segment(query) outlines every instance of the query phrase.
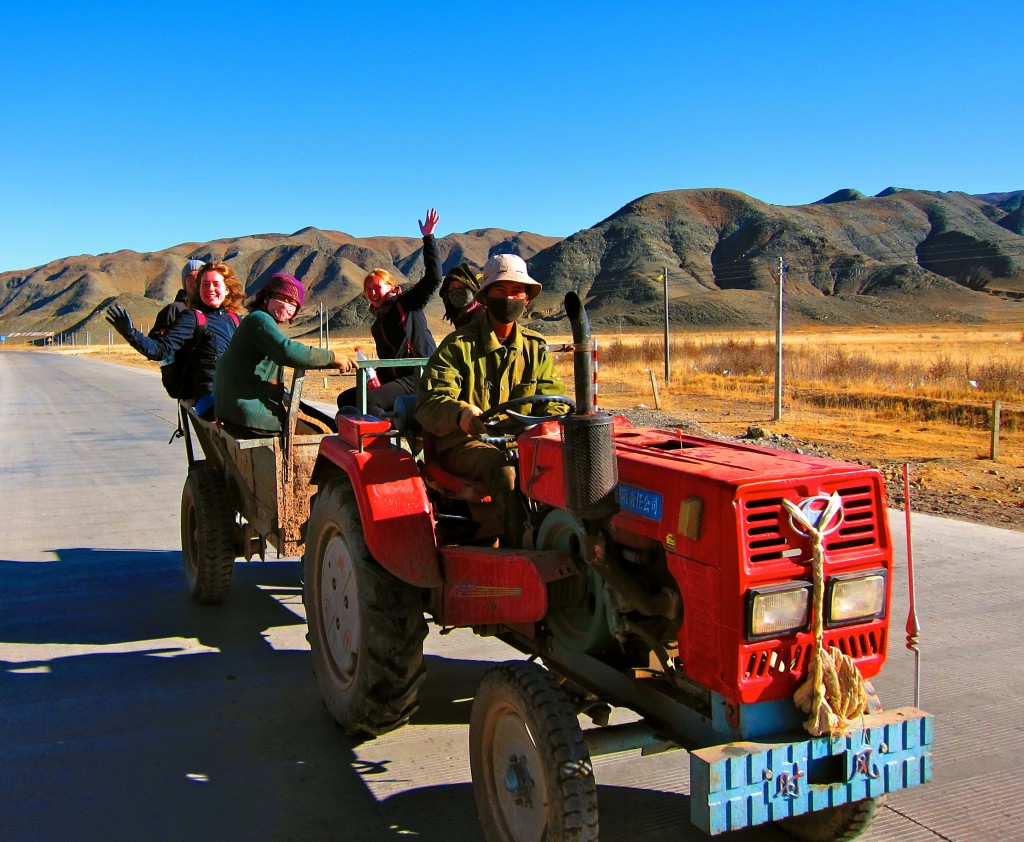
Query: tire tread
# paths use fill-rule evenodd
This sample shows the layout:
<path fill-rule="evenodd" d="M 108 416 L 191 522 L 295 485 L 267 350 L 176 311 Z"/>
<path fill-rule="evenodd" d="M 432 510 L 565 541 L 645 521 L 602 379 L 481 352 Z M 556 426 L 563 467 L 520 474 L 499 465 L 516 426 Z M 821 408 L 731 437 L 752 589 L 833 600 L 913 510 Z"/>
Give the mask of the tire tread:
<path fill-rule="evenodd" d="M 507 662 L 488 670 L 478 688 L 477 697 L 484 700 L 511 690 L 536 719 L 538 747 L 553 768 L 559 770 L 556 782 L 561 805 L 553 811 L 554 826 L 549 825 L 546 838 L 552 842 L 587 842 L 598 839 L 599 826 L 597 796 L 592 764 L 579 722 L 562 689 L 548 671 L 535 664 L 522 662 Z M 487 794 L 477 791 L 478 812 L 488 838 L 501 838 L 500 832 L 495 832 L 491 801 Z M 471 724 L 471 760 L 480 750 Z M 474 703 L 473 724 L 483 719 L 484 711 L 478 712 Z M 483 756 L 477 756 L 477 763 L 484 763 Z M 474 788 L 479 787 L 474 770 Z"/>
<path fill-rule="evenodd" d="M 196 522 L 195 551 L 195 580 L 190 582 L 193 599 L 202 604 L 215 604 L 223 602 L 230 590 L 235 560 L 235 525 L 234 512 L 229 504 L 226 486 L 219 472 L 211 467 L 200 467 L 188 473 L 182 495 L 182 553 L 190 552 L 186 547 L 191 538 L 186 534 L 188 507 L 193 506 Z M 192 578 L 186 562 L 186 574 Z"/>
<path fill-rule="evenodd" d="M 419 591 L 390 574 L 373 559 L 366 546 L 354 491 L 346 478 L 337 478 L 326 484 L 314 497 L 303 560 L 305 586 L 303 592 L 314 662 L 314 668 L 325 704 L 337 723 L 350 734 L 376 736 L 404 725 L 418 709 L 417 690 L 425 677 L 422 644 L 427 632 Z M 331 673 L 329 650 L 322 638 L 322 619 L 319 614 L 320 562 L 324 529 L 335 527 L 347 541 L 358 576 L 362 578 L 360 598 L 366 599 L 359 608 L 365 614 L 362 636 L 363 648 L 352 691 L 337 686 Z"/>

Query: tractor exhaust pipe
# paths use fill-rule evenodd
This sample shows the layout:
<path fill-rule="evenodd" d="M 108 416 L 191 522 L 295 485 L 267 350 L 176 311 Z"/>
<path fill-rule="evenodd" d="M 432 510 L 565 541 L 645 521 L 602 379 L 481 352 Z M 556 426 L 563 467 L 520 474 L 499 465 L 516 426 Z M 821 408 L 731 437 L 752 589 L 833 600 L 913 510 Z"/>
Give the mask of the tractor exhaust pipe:
<path fill-rule="evenodd" d="M 613 439 L 613 417 L 607 413 L 595 411 L 591 375 L 591 343 L 589 319 L 578 295 L 574 291 L 565 295 L 565 309 L 572 327 L 576 413 L 562 420 L 567 509 L 585 523 L 610 517 L 619 511 L 617 462 Z"/>
<path fill-rule="evenodd" d="M 589 318 L 577 293 L 570 292 L 565 295 L 564 304 L 572 330 L 574 349 L 573 353 L 576 408 L 576 415 L 591 415 L 594 411 L 594 404 L 592 384 L 591 355 L 591 338 Z"/>

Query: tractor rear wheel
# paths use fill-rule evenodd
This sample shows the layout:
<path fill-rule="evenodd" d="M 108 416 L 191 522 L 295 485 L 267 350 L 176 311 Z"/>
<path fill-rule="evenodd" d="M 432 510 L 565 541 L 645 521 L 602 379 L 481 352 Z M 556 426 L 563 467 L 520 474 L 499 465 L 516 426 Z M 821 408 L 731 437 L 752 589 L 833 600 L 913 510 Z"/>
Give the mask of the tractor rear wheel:
<path fill-rule="evenodd" d="M 226 485 L 220 473 L 212 467 L 200 467 L 189 472 L 182 491 L 180 522 L 182 553 L 185 572 L 193 599 L 202 604 L 221 603 L 230 589 L 235 557 L 235 514 L 229 503 Z"/>
<path fill-rule="evenodd" d="M 333 479 L 316 494 L 308 524 L 303 561 L 304 589 L 303 595 L 315 672 L 324 702 L 335 721 L 350 734 L 379 735 L 405 724 L 417 708 L 417 691 L 424 677 L 423 642 L 426 632 L 420 592 L 382 568 L 371 556 L 365 544 L 355 492 L 346 477 Z"/>
<path fill-rule="evenodd" d="M 866 799 L 784 819 L 776 822 L 777 826 L 791 836 L 803 842 L 847 842 L 858 838 L 870 827 L 879 809 L 884 803 L 884 797 Z"/>
<path fill-rule="evenodd" d="M 511 662 L 492 667 L 482 678 L 472 708 L 470 724 L 470 759 L 477 809 L 485 836 L 491 842 L 555 842 L 598 839 L 598 805 L 592 763 L 579 723 L 566 695 L 547 670 L 533 663 Z"/>

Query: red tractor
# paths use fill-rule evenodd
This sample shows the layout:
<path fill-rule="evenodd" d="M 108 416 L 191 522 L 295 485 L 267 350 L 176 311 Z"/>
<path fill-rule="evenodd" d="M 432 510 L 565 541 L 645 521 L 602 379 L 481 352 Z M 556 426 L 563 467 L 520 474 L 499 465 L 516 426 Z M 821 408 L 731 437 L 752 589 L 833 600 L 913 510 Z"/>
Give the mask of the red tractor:
<path fill-rule="evenodd" d="M 872 697 L 870 710 L 835 735 L 810 736 L 793 694 L 809 674 L 816 641 L 847 656 L 865 680 L 877 674 L 887 655 L 893 550 L 887 525 L 883 480 L 877 471 L 862 466 L 683 434 L 680 430 L 639 428 L 593 407 L 588 318 L 576 294 L 568 294 L 565 305 L 572 326 L 576 403 L 567 397 L 519 399 L 485 414 L 489 430 L 520 426 L 507 440 L 530 519 L 522 547 L 496 547 L 493 510 L 480 489 L 432 463 L 430 443 L 401 410 L 396 422 L 338 415 L 338 434 L 323 437 L 311 480 L 316 486 L 303 552 L 304 596 L 316 673 L 326 707 L 347 732 L 373 736 L 403 725 L 416 710 L 427 621 L 498 637 L 528 657 L 495 666 L 484 675 L 474 700 L 470 726 L 471 765 L 480 819 L 489 840 L 596 839 L 598 822 L 592 755 L 629 749 L 685 749 L 689 756 L 692 821 L 710 835 L 772 821 L 800 839 L 848 840 L 866 829 L 885 794 L 931 779 L 931 717 L 914 707 L 882 712 Z M 524 414 L 531 404 L 554 400 L 573 409 L 559 420 Z M 612 706 L 635 711 L 637 722 L 608 725 Z"/>

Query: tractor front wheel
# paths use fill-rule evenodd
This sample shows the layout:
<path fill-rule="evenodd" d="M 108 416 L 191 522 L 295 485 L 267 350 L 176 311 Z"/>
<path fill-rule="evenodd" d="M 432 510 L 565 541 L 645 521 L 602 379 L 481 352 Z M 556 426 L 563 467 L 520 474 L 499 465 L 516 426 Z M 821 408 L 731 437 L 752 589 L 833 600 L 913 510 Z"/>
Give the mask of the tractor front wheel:
<path fill-rule="evenodd" d="M 308 524 L 303 560 L 304 600 L 315 671 L 325 705 L 338 724 L 350 734 L 379 735 L 405 724 L 416 710 L 418 688 L 425 675 L 422 651 L 426 628 L 419 591 L 386 571 L 372 558 L 365 544 L 355 492 L 346 477 L 331 480 L 316 494 Z"/>
<path fill-rule="evenodd" d="M 803 842 L 849 842 L 858 838 L 870 827 L 878 811 L 885 803 L 884 797 L 865 799 L 777 821 L 776 825 L 789 835 Z M 868 712 L 874 714 L 882 711 L 882 705 L 872 685 L 869 681 L 866 686 L 868 695 L 867 704 Z"/>
<path fill-rule="evenodd" d="M 592 763 L 579 723 L 566 695 L 547 670 L 533 663 L 511 662 L 492 667 L 482 678 L 472 707 L 470 725 L 470 760 L 478 813 L 486 838 L 492 842 L 557 842 L 598 839 L 598 805 Z"/>
<path fill-rule="evenodd" d="M 185 572 L 193 599 L 202 604 L 221 603 L 230 589 L 235 557 L 236 516 L 229 503 L 226 486 L 220 473 L 212 467 L 199 467 L 189 472 L 182 491 L 180 523 L 182 553 Z"/>
<path fill-rule="evenodd" d="M 847 842 L 858 838 L 869 828 L 880 808 L 884 803 L 884 798 L 866 799 L 792 817 L 777 821 L 776 825 L 789 835 L 803 842 Z"/>

